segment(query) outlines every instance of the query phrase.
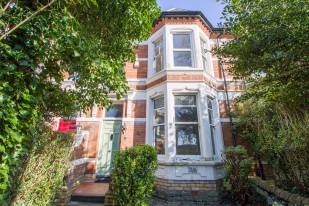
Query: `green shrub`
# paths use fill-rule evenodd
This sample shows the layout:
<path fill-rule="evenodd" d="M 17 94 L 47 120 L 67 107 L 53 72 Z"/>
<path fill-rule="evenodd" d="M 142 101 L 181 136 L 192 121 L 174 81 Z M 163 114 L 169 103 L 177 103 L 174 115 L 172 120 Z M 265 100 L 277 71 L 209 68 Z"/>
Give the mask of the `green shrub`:
<path fill-rule="evenodd" d="M 223 152 L 223 159 L 225 163 L 226 176 L 224 180 L 223 185 L 226 190 L 229 197 L 233 203 L 237 203 L 244 204 L 248 201 L 249 193 L 249 186 L 248 177 L 251 171 L 252 160 L 248 157 L 246 149 L 242 146 L 238 146 L 225 148 Z"/>
<path fill-rule="evenodd" d="M 154 148 L 148 145 L 142 145 L 134 148 L 130 148 L 120 152 L 116 153 L 113 164 L 112 176 L 111 185 L 112 193 L 115 198 L 114 204 L 117 204 L 121 206 L 129 205 L 132 206 L 137 206 L 148 205 L 152 194 L 153 188 L 155 184 L 155 175 L 154 173 L 157 167 L 157 154 Z"/>
<path fill-rule="evenodd" d="M 63 179 L 67 172 L 70 165 L 70 158 L 71 156 L 73 139 L 72 134 L 55 132 L 51 131 L 51 129 L 43 124 L 38 124 L 37 129 L 29 134 L 29 135 L 33 142 L 33 146 L 29 153 L 23 157 L 23 161 L 19 161 L 19 168 L 15 168 L 11 173 L 10 178 L 14 178 L 14 184 L 9 186 L 9 191 L 11 198 L 4 204 L 11 205 L 37 205 L 41 206 L 48 205 L 52 205 L 56 194 L 61 190 L 59 190 L 63 185 Z"/>
<path fill-rule="evenodd" d="M 262 102 L 253 102 L 247 101 L 243 105 L 239 104 L 235 114 L 238 120 L 235 124 L 239 134 L 250 141 L 254 154 L 256 158 L 267 162 L 272 168 L 274 178 L 276 185 L 292 192 L 309 196 L 309 113 L 308 109 L 303 109 L 287 108 L 286 106 L 278 105 L 267 105 Z"/>

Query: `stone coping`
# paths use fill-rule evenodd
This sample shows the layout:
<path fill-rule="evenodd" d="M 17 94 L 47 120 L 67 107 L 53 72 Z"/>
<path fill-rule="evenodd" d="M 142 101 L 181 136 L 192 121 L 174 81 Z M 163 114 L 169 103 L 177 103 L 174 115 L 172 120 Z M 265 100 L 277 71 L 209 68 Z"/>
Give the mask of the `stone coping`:
<path fill-rule="evenodd" d="M 167 162 L 159 161 L 158 165 L 163 166 L 188 166 L 186 165 L 193 166 L 219 166 L 224 165 L 224 162 L 214 161 L 206 161 L 190 160 L 181 160 L 183 161 L 179 161 Z"/>
<path fill-rule="evenodd" d="M 294 205 L 309 206 L 309 198 L 308 198 L 295 194 L 289 192 L 281 189 L 276 186 L 275 185 L 273 181 L 265 181 L 261 179 L 258 177 L 249 177 L 249 182 L 271 193 Z"/>

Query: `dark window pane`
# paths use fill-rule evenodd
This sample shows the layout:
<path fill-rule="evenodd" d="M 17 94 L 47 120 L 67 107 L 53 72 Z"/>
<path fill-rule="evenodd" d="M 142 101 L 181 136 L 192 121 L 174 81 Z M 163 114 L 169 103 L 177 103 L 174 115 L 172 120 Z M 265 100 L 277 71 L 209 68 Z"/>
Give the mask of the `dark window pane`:
<path fill-rule="evenodd" d="M 164 108 L 162 108 L 154 110 L 154 123 L 155 125 L 164 123 L 164 115 L 165 117 L 164 112 Z"/>
<path fill-rule="evenodd" d="M 154 134 L 155 138 L 155 147 L 157 151 L 158 154 L 165 154 L 165 132 L 163 124 L 162 126 L 155 126 L 154 128 L 155 136 Z"/>
<path fill-rule="evenodd" d="M 156 57 L 155 60 L 155 68 L 156 72 L 158 72 L 162 70 L 163 66 L 163 61 L 162 60 L 163 56 L 161 55 L 160 55 Z"/>
<path fill-rule="evenodd" d="M 196 105 L 196 99 L 194 95 L 188 95 L 190 96 L 186 95 L 188 96 L 175 96 L 175 105 Z"/>
<path fill-rule="evenodd" d="M 174 34 L 173 37 L 173 42 L 174 48 L 191 48 L 190 41 L 190 35 L 188 34 Z"/>
<path fill-rule="evenodd" d="M 213 111 L 212 110 L 208 110 L 209 122 L 212 126 L 214 124 L 213 120 L 214 122 L 213 117 Z"/>
<path fill-rule="evenodd" d="M 198 129 L 198 125 L 176 125 L 176 154 L 179 155 L 199 155 L 200 153 L 199 138 Z"/>
<path fill-rule="evenodd" d="M 175 121 L 178 122 L 198 122 L 197 113 L 197 108 L 195 107 L 175 107 Z"/>
<path fill-rule="evenodd" d="M 208 108 L 211 109 L 212 109 L 212 100 L 208 99 L 207 100 Z"/>
<path fill-rule="evenodd" d="M 155 100 L 154 101 L 154 109 L 160 108 L 164 107 L 164 98 L 163 97 Z"/>
<path fill-rule="evenodd" d="M 215 146 L 215 141 L 214 137 L 215 131 L 213 130 L 215 130 L 214 126 L 212 126 L 210 127 L 211 131 L 211 137 L 212 143 L 213 155 L 217 154 L 216 153 Z"/>
<path fill-rule="evenodd" d="M 174 51 L 174 66 L 187 66 L 191 67 L 192 66 L 191 53 L 190 51 Z"/>
<path fill-rule="evenodd" d="M 123 105 L 117 104 L 116 104 L 106 112 L 105 117 L 123 117 Z"/>

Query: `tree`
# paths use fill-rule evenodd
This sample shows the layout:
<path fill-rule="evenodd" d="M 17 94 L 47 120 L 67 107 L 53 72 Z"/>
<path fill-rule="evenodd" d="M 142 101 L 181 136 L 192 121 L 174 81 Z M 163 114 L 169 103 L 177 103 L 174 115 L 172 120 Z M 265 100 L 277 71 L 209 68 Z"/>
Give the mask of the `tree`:
<path fill-rule="evenodd" d="M 309 147 L 309 138 L 308 129 L 309 115 L 308 111 L 309 101 L 309 14 L 309 0 L 223 0 L 226 5 L 223 12 L 225 23 L 223 24 L 227 31 L 234 35 L 234 39 L 227 43 L 222 48 L 216 49 L 224 62 L 229 65 L 229 71 L 238 79 L 245 79 L 247 83 L 246 88 L 237 105 L 234 116 L 238 121 L 234 122 L 239 136 L 245 137 L 251 144 L 255 158 L 265 160 L 272 167 L 275 174 L 276 183 L 280 186 L 308 195 L 309 181 L 308 161 Z"/>
<path fill-rule="evenodd" d="M 280 1 L 272 0 L 223 0 L 226 5 L 223 12 L 225 21 L 224 26 L 227 32 L 233 34 L 235 38 L 226 44 L 219 52 L 225 62 L 231 66 L 230 70 L 236 78 L 244 78 L 248 83 L 248 90 L 244 97 L 257 99 L 262 98 L 266 101 L 271 104 L 279 102 L 285 105 L 295 107 L 308 107 L 309 101 L 309 81 L 308 77 L 309 73 L 309 0 L 284 0 Z"/>
<path fill-rule="evenodd" d="M 69 1 L 46 0 L 14 1 L 10 0 L 6 2 L 2 0 L 0 4 L 0 32 L 1 36 L 16 28 L 16 29 L 0 40 L 0 152 L 1 159 L 0 178 L 0 200 L 3 196 L 9 181 L 9 171 L 16 167 L 19 158 L 31 148 L 27 132 L 34 128 L 38 119 L 46 120 L 53 116 L 62 116 L 69 117 L 75 110 L 83 110 L 96 104 L 106 106 L 112 104 L 108 99 L 108 93 L 115 93 L 118 99 L 125 94 L 127 90 L 124 74 L 122 70 L 123 63 L 127 61 L 133 61 L 135 57 L 132 50 L 138 42 L 146 39 L 150 32 L 153 19 L 159 15 L 159 10 L 155 1 L 131 0 L 114 1 L 106 0 L 76 0 Z M 75 83 L 75 89 L 65 92 L 61 87 L 64 72 L 68 74 Z M 30 17 L 30 19 L 21 24 L 20 23 Z"/>

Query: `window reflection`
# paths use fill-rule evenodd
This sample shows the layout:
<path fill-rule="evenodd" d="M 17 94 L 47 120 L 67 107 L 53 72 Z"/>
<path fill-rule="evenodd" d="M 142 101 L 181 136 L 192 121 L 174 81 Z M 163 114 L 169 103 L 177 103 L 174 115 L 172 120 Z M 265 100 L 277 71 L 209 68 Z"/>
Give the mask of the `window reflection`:
<path fill-rule="evenodd" d="M 153 120 L 154 138 L 155 148 L 158 154 L 165 154 L 165 124 L 164 126 L 165 120 L 165 114 L 164 103 L 164 99 L 162 96 L 161 98 L 155 99 L 154 102 L 154 122 Z"/>
<path fill-rule="evenodd" d="M 175 119 L 176 141 L 176 154 L 181 155 L 199 155 L 200 153 L 199 135 L 198 124 L 197 108 L 196 103 L 196 95 L 176 95 L 175 98 Z"/>
<path fill-rule="evenodd" d="M 115 104 L 113 107 L 106 111 L 108 112 L 105 113 L 105 117 L 123 117 L 123 105 L 121 104 Z"/>

